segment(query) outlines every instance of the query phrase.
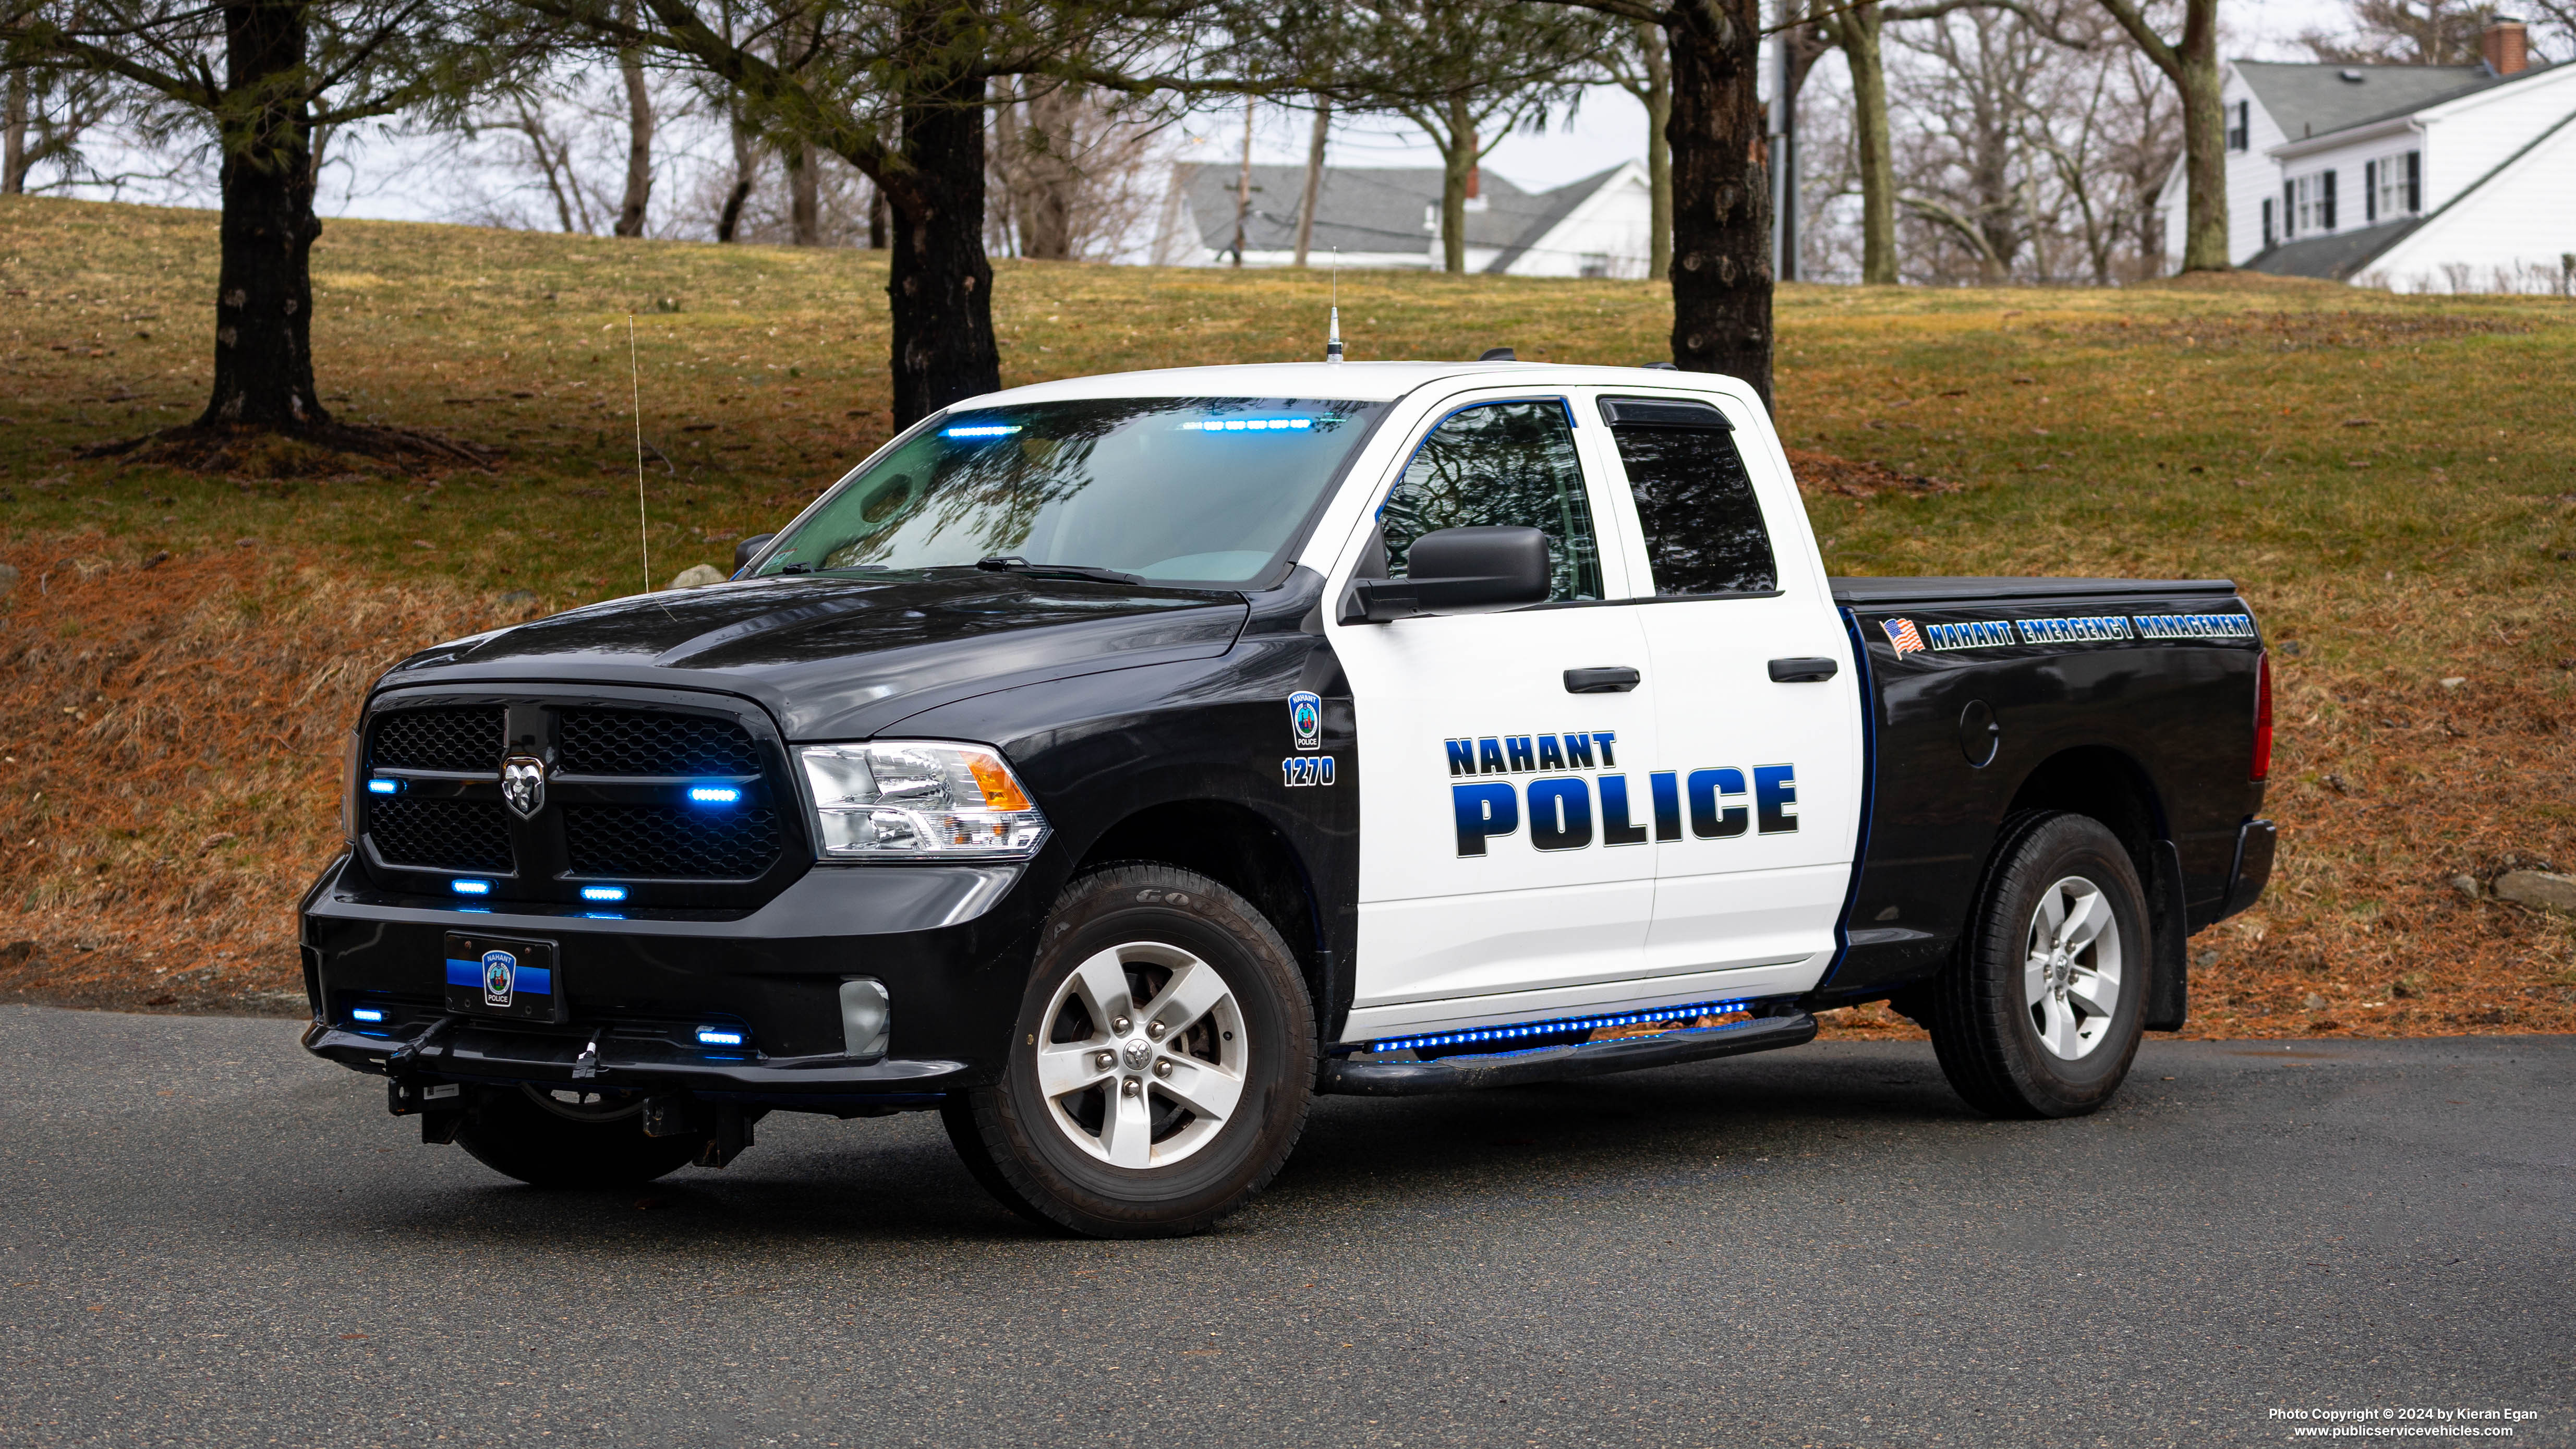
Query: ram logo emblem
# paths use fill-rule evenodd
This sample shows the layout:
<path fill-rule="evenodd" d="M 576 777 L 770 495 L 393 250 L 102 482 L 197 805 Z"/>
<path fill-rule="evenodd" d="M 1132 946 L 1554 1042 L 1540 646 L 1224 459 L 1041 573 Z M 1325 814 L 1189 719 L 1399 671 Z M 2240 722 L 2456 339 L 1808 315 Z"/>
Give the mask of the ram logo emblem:
<path fill-rule="evenodd" d="M 506 803 L 522 819 L 531 818 L 543 808 L 545 792 L 545 767 L 542 761 L 530 756 L 513 756 L 504 761 L 501 778 L 502 790 Z"/>

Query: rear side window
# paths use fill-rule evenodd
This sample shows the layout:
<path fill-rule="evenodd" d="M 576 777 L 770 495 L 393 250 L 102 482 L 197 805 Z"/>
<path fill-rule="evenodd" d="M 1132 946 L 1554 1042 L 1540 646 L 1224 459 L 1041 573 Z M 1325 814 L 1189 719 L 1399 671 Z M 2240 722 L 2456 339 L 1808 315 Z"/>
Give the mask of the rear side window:
<path fill-rule="evenodd" d="M 1599 600 L 1603 593 L 1596 530 L 1565 404 L 1548 400 L 1484 404 L 1465 408 L 1443 420 L 1419 446 L 1381 510 L 1379 520 L 1389 577 L 1405 577 L 1409 548 L 1422 534 L 1464 525 L 1536 527 L 1548 537 L 1552 576 L 1551 601 Z"/>
<path fill-rule="evenodd" d="M 1779 587 L 1776 563 L 1760 507 L 1724 414 L 1712 405 L 1686 401 L 1609 398 L 1601 401 L 1604 418 L 1611 426 L 1639 515 L 1657 596 L 1681 596 L 1771 593 Z"/>

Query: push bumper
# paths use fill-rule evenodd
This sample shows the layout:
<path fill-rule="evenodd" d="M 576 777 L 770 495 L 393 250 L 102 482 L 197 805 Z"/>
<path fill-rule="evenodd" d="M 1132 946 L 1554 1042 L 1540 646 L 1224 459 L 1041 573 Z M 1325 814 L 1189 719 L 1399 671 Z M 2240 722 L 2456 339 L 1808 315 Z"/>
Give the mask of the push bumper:
<path fill-rule="evenodd" d="M 382 890 L 345 860 L 328 870 L 303 904 L 301 930 L 312 1023 L 302 1040 L 309 1051 L 357 1070 L 418 1079 L 579 1085 L 599 1089 L 726 1094 L 826 1110 L 849 1097 L 918 1102 L 992 1078 L 1010 1035 L 1036 933 L 1024 902 L 1040 895 L 1016 868 L 815 868 L 757 910 L 608 913 L 503 901 L 484 911 Z M 455 934 L 551 942 L 564 1018 L 554 1022 L 501 1021 L 454 1009 L 448 994 L 446 937 Z M 853 1057 L 843 1023 L 841 984 L 860 977 L 882 983 L 891 1021 L 882 1049 Z M 741 1038 L 718 1048 L 697 1039 L 710 1022 Z"/>

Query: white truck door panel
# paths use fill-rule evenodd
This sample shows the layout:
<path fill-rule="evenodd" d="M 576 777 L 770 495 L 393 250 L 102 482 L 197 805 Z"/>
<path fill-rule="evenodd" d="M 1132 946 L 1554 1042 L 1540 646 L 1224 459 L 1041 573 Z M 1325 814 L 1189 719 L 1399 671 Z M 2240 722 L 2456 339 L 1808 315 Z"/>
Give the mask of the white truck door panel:
<path fill-rule="evenodd" d="M 1599 556 L 1600 485 L 1584 476 L 1563 397 L 1453 400 L 1407 460 L 1378 516 L 1392 573 L 1412 539 L 1435 528 L 1476 524 L 1536 525 L 1550 534 L 1558 578 L 1551 604 L 1498 612 L 1326 626 L 1352 689 L 1363 750 L 1355 1015 L 1414 1003 L 1621 979 L 1637 974 L 1654 901 L 1655 861 L 1641 761 L 1654 758 L 1657 721 L 1652 684 L 1622 692 L 1570 694 L 1567 670 L 1647 669 L 1645 637 L 1634 608 L 1603 602 L 1625 591 L 1624 559 Z M 1375 548 L 1365 521 L 1327 596 L 1334 600 L 1355 568 L 1375 568 Z"/>
<path fill-rule="evenodd" d="M 1656 601 L 1636 606 L 1653 671 L 1657 716 L 1658 879 L 1642 974 L 1653 977 L 1735 970 L 1763 978 L 1763 990 L 1805 990 L 1829 964 L 1855 853 L 1861 798 L 1859 687 L 1846 632 L 1828 591 L 1797 494 L 1759 410 L 1734 400 L 1605 392 L 1594 413 L 1615 423 L 1593 439 L 1610 454 L 1603 469 L 1628 485 L 1614 504 L 1640 594 L 1652 588 Z M 1776 682 L 1772 662 L 1829 659 L 1834 676 L 1819 682 Z"/>

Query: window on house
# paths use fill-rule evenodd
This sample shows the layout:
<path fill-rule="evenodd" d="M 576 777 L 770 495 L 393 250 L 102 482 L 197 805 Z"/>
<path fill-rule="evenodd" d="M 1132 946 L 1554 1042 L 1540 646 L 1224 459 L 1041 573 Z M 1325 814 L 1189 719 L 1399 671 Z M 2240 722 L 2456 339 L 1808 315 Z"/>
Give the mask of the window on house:
<path fill-rule="evenodd" d="M 2420 151 L 2409 150 L 2389 154 L 2371 163 L 2366 183 L 2371 220 L 2410 216 L 2420 209 Z"/>
<path fill-rule="evenodd" d="M 2232 152 L 2244 152 L 2250 148 L 2250 100 L 2239 100 L 2229 110 L 2230 122 L 2226 137 L 2226 148 Z"/>
<path fill-rule="evenodd" d="M 2262 202 L 2261 211 L 2262 244 L 2266 249 L 2276 244 L 2276 204 L 2273 199 L 2267 198 Z"/>
<path fill-rule="evenodd" d="M 2336 228 L 2336 172 L 2329 170 L 2291 179 L 2285 185 L 2285 202 L 2289 217 L 2289 231 L 2293 236 L 2329 232 Z"/>

